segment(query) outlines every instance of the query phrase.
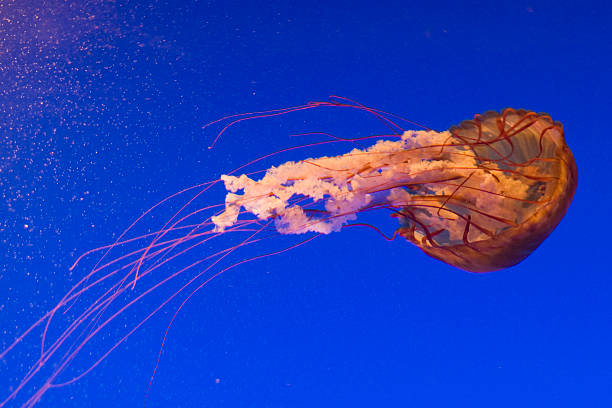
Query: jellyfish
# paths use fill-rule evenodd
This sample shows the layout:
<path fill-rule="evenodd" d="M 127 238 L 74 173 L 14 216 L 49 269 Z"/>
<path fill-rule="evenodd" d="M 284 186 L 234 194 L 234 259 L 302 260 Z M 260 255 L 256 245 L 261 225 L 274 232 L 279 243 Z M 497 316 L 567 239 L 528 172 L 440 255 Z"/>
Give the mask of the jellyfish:
<path fill-rule="evenodd" d="M 429 129 L 405 130 L 398 124 L 403 118 L 338 97 L 326 102 L 313 102 L 297 107 L 229 116 L 208 125 L 226 122 L 213 144 L 231 127 L 243 121 L 325 107 L 358 109 L 373 115 L 391 132 L 359 139 L 370 143 L 369 147 L 353 149 L 338 156 L 308 158 L 279 164 L 262 171 L 245 171 L 264 158 L 257 159 L 213 181 L 186 188 L 165 199 L 143 213 L 113 243 L 90 251 L 78 258 L 72 270 L 84 259 L 100 254 L 92 266 L 65 296 L 0 354 L 1 361 L 36 333 L 40 336 L 39 353 L 23 377 L 0 402 L 0 408 L 21 396 L 24 408 L 34 406 L 47 391 L 76 382 L 99 365 L 112 352 L 158 312 L 174 303 L 174 311 L 163 338 L 184 305 L 201 289 L 228 270 L 268 256 L 284 253 L 322 236 L 337 232 L 348 226 L 362 225 L 379 231 L 375 225 L 355 223 L 360 213 L 382 210 L 397 220 L 398 226 L 391 239 L 401 237 L 431 257 L 468 272 L 490 272 L 514 266 L 535 250 L 557 226 L 569 208 L 577 185 L 577 166 L 564 138 L 563 127 L 547 114 L 508 108 L 498 112 L 491 110 L 441 132 Z M 186 196 L 171 217 L 158 230 L 134 234 L 152 213 Z M 205 197 L 213 187 L 223 187 L 224 202 L 212 204 Z M 167 288 L 166 294 L 147 304 L 151 293 Z M 325 143 L 352 143 L 358 140 L 333 137 Z M 298 241 L 283 245 L 283 237 L 298 237 Z M 111 335 L 109 328 L 114 325 L 124 331 Z M 241 255 L 241 249 L 258 248 L 249 255 Z M 139 317 L 134 317 L 136 304 L 141 305 Z M 269 242 L 281 245 L 270 250 Z"/>

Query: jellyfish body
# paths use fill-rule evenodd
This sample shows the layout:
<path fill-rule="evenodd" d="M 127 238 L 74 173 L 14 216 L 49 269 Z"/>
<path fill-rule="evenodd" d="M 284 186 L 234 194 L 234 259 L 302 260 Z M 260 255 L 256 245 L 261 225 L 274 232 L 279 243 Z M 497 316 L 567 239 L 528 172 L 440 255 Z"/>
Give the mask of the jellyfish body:
<path fill-rule="evenodd" d="M 506 109 L 500 113 L 488 112 L 442 132 L 429 130 L 405 131 L 392 121 L 398 117 L 335 97 L 331 102 L 315 102 L 291 108 L 227 117 L 232 120 L 219 134 L 239 121 L 322 107 L 343 107 L 365 111 L 374 115 L 393 130 L 392 134 L 372 136 L 381 139 L 369 148 L 357 149 L 336 157 L 322 157 L 285 163 L 268 169 L 260 180 L 255 180 L 247 175 L 235 175 L 260 158 L 216 180 L 189 187 L 164 199 L 143 213 L 111 244 L 86 252 L 74 264 L 97 253 L 101 254 L 92 267 L 53 308 L 0 352 L 1 362 L 39 329 L 40 349 L 23 377 L 0 402 L 0 408 L 21 398 L 25 399 L 23 407 L 33 407 L 48 390 L 74 383 L 91 371 L 147 321 L 172 302 L 180 302 L 168 324 L 167 331 L 185 303 L 210 282 L 229 270 L 264 257 L 284 253 L 321 235 L 338 231 L 356 219 L 359 213 L 373 210 L 386 211 L 400 222 L 396 232 L 434 258 L 468 271 L 485 272 L 509 267 L 523 260 L 550 234 L 566 213 L 577 186 L 577 169 L 571 152 L 565 143 L 562 126 L 547 115 L 521 110 Z M 159 228 L 141 235 L 134 231 L 161 207 L 175 204 L 179 210 Z M 212 204 L 206 193 L 223 181 L 226 191 L 224 203 Z M 287 245 L 281 234 L 310 234 L 300 242 Z M 87 360 L 83 369 L 74 363 L 79 357 Z M 151 301 L 149 294 L 169 291 Z M 339 139 L 331 142 L 352 143 L 356 140 Z M 139 319 L 127 314 L 128 310 L 139 313 Z M 101 348 L 93 339 L 105 340 Z"/>
<path fill-rule="evenodd" d="M 407 131 L 396 141 L 382 140 L 366 150 L 356 149 L 344 155 L 290 162 L 269 169 L 261 180 L 255 181 L 246 176 L 222 176 L 228 192 L 224 213 L 212 218 L 218 232 L 235 224 L 242 208 L 263 220 L 274 219 L 277 230 L 283 234 L 313 231 L 325 234 L 338 230 L 360 212 L 378 208 L 388 208 L 401 224 L 398 233 L 431 256 L 456 267 L 473 272 L 487 272 L 509 267 L 522 261 L 552 232 L 567 211 L 577 186 L 577 170 L 573 155 L 565 143 L 562 125 L 545 114 L 507 108 L 501 113 L 490 111 L 443 132 L 427 131 Z"/>

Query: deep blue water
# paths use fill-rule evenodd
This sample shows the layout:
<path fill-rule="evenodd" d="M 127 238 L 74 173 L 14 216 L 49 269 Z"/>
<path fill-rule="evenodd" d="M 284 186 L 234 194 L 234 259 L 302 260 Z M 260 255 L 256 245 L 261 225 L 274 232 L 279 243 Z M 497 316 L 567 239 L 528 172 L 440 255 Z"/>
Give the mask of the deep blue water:
<path fill-rule="evenodd" d="M 389 243 L 371 230 L 355 228 L 320 238 L 293 251 L 233 268 L 192 297 L 172 323 L 146 407 L 393 407 L 504 406 L 606 407 L 612 405 L 612 304 L 609 254 L 611 131 L 612 8 L 605 1 L 421 2 L 332 2 L 162 1 L 9 0 L 0 2 L 0 350 L 52 307 L 96 262 L 92 256 L 71 273 L 68 268 L 82 252 L 111 242 L 141 213 L 175 191 L 209 180 L 271 151 L 323 138 L 288 135 L 321 130 L 348 138 L 381 132 L 380 124 L 365 114 L 328 109 L 241 124 L 223 135 L 213 149 L 207 149 L 219 128 L 202 130 L 202 125 L 228 114 L 298 105 L 338 94 L 441 130 L 483 111 L 513 107 L 547 112 L 562 123 L 579 168 L 579 187 L 569 212 L 553 234 L 524 262 L 505 271 L 478 275 L 460 271 L 424 255 L 401 238 Z M 39 407 L 142 407 L 166 326 L 180 302 L 171 302 L 80 382 L 45 393 Z M 6 397 L 38 356 L 40 331 L 35 331 L 0 363 L 0 397 Z M 166 298 L 167 291 L 144 301 L 103 335 L 116 340 L 125 324 L 135 324 L 150 307 Z M 181 204 L 180 200 L 140 223 L 141 233 L 161 227 Z M 96 347 L 106 344 L 102 335 L 61 379 L 93 364 Z M 264 253 L 295 241 L 281 238 L 250 253 Z M 381 214 L 366 219 L 392 233 L 393 223 Z M 221 203 L 223 194 L 219 188 L 202 197 L 200 203 Z M 346 146 L 330 146 L 307 152 L 313 155 L 342 153 Z M 296 152 L 261 163 L 257 169 L 303 156 Z M 206 254 L 207 247 L 193 250 L 193 260 Z M 17 398 L 6 406 L 18 406 L 26 400 Z"/>

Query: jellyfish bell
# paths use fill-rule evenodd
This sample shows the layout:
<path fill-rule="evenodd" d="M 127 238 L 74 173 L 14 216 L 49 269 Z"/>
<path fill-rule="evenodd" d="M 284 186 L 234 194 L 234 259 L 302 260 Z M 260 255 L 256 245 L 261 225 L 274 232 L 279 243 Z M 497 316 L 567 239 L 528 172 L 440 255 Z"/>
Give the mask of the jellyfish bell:
<path fill-rule="evenodd" d="M 399 233 L 431 256 L 449 264 L 473 272 L 486 272 L 507 268 L 522 261 L 543 242 L 559 223 L 567 211 L 577 187 L 577 168 L 572 154 L 565 142 L 562 125 L 546 115 L 522 110 L 506 109 L 500 113 L 492 111 L 463 122 L 449 130 L 453 148 L 463 149 L 473 156 L 477 169 L 461 169 L 464 184 L 460 183 L 450 196 L 427 197 L 440 211 L 436 211 L 437 217 L 431 217 L 432 210 L 426 210 L 425 216 L 417 209 L 408 209 L 399 214 L 401 226 Z M 453 222 L 448 225 L 445 221 L 449 211 Z"/>
<path fill-rule="evenodd" d="M 285 234 L 315 232 L 326 234 L 337 231 L 363 211 L 378 208 L 390 208 L 400 224 L 399 234 L 431 256 L 456 267 L 473 272 L 488 272 L 513 266 L 521 261 L 540 245 L 559 223 L 568 209 L 577 185 L 577 170 L 573 156 L 565 142 L 562 125 L 545 114 L 507 108 L 500 113 L 490 111 L 442 132 L 428 131 L 405 131 L 399 141 L 382 140 L 366 150 L 355 149 L 345 155 L 289 162 L 268 170 L 263 178 L 257 181 L 245 176 L 222 176 L 228 190 L 225 211 L 211 219 L 219 232 L 235 224 L 242 208 L 262 220 L 274 219 L 278 232 Z M 314 211 L 296 201 L 298 197 L 311 200 L 308 205 L 319 202 L 324 208 Z"/>

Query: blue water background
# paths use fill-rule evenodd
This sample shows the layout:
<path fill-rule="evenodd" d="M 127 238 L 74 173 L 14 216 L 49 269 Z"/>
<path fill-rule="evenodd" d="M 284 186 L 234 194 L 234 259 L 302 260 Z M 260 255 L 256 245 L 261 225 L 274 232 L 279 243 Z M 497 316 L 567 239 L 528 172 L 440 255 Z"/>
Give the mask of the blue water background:
<path fill-rule="evenodd" d="M 3 348 L 48 310 L 86 273 L 88 264 L 69 273 L 68 268 L 82 252 L 109 243 L 143 211 L 177 190 L 212 179 L 272 150 L 325 138 L 288 136 L 309 130 L 331 132 L 345 138 L 385 131 L 368 115 L 329 109 L 243 124 L 230 130 L 211 151 L 207 148 L 219 129 L 201 130 L 204 124 L 228 114 L 290 106 L 339 94 L 441 130 L 483 111 L 511 107 L 547 112 L 562 123 L 579 168 L 579 186 L 569 212 L 551 236 L 526 261 L 506 271 L 479 275 L 463 272 L 430 258 L 401 239 L 389 243 L 369 229 L 351 229 L 324 237 L 293 251 L 236 268 L 197 293 L 181 311 L 171 327 L 146 407 L 511 407 L 515 406 L 606 407 L 612 405 L 612 268 L 610 264 L 610 212 L 612 23 L 612 10 L 605 1 L 395 2 L 186 1 L 22 1 L 2 1 L 0 8 L 0 344 Z M 38 407 L 141 407 L 165 329 L 177 303 L 172 303 L 79 383 L 47 392 Z M 40 331 L 0 362 L 0 394 L 3 398 L 37 356 Z M 163 210 L 143 229 L 159 227 L 172 212 Z M 394 224 L 381 212 L 378 225 L 390 234 Z M 312 154 L 337 154 L 346 149 L 335 145 Z M 204 200 L 222 202 L 221 190 Z M 290 154 L 265 166 L 301 157 Z M 87 354 L 77 364 L 87 366 Z"/>

